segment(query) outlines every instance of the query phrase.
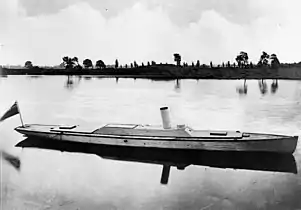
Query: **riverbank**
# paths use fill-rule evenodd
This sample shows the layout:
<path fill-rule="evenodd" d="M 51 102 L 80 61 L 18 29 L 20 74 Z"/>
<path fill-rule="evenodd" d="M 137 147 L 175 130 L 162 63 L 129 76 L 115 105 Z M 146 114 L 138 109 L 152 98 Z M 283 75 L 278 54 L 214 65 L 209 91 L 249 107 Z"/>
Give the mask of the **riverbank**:
<path fill-rule="evenodd" d="M 87 69 L 69 69 L 47 68 L 34 67 L 30 69 L 22 68 L 0 68 L 0 75 L 95 75 L 104 77 L 133 78 L 159 79 L 163 80 L 168 79 L 271 79 L 294 80 L 301 80 L 301 65 L 297 64 L 293 65 L 281 65 L 278 69 L 264 68 L 246 68 L 224 67 L 215 67 L 211 68 L 206 66 L 196 67 L 189 66 L 187 67 L 180 67 L 170 64 L 158 64 L 160 65 L 146 66 L 142 66 L 135 68 L 125 68 Z"/>

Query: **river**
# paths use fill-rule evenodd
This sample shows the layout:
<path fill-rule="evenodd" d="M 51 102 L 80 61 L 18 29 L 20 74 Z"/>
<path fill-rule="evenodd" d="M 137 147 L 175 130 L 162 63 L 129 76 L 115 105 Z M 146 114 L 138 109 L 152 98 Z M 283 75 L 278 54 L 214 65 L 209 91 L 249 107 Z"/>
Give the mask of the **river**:
<path fill-rule="evenodd" d="M 21 124 L 19 116 L 13 116 L 0 124 L 0 149 L 20 159 L 21 167 L 19 171 L 1 158 L 1 204 L 4 209 L 145 209 L 295 209 L 301 209 L 301 180 L 300 173 L 293 173 L 236 169 L 227 169 L 197 165 L 191 165 L 182 170 L 171 166 L 168 184 L 160 184 L 162 165 L 130 161 L 111 160 L 91 154 L 66 152 L 44 149 L 14 147 L 25 138 L 12 129 Z M 200 80 L 156 81 L 140 79 L 123 79 L 90 77 L 44 76 L 9 76 L 0 78 L 0 112 L 4 113 L 17 99 L 24 123 L 99 125 L 110 122 L 127 123 L 161 124 L 160 107 L 169 106 L 173 124 L 186 124 L 196 129 L 225 129 L 300 135 L 301 121 L 301 81 L 280 81 L 272 86 L 273 80 L 267 80 L 262 83 L 256 80 L 247 80 L 245 90 L 243 80 Z M 300 143 L 294 155 L 298 169 L 301 162 Z"/>

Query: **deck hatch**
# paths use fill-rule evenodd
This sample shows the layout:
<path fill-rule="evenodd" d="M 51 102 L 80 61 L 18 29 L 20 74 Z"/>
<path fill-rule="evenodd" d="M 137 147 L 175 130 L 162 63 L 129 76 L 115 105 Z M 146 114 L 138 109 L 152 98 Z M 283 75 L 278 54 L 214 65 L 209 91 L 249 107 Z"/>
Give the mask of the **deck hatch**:
<path fill-rule="evenodd" d="M 211 134 L 209 135 L 218 136 L 227 136 L 228 133 L 225 131 L 213 131 L 209 133 Z"/>
<path fill-rule="evenodd" d="M 76 125 L 70 125 L 72 126 L 65 125 L 67 126 L 60 126 L 59 129 L 72 129 L 76 128 Z"/>

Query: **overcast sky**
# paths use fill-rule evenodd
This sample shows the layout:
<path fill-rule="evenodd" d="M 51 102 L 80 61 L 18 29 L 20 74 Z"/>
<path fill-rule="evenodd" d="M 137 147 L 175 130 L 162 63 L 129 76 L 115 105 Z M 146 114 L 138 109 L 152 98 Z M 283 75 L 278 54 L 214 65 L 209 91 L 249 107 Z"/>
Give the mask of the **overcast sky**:
<path fill-rule="evenodd" d="M 301 62 L 301 56 L 298 52 L 301 48 L 300 12 L 301 0 L 173 0 L 50 0 L 0 0 L 0 44 L 4 44 L 0 50 L 0 64 L 24 64 L 26 60 L 30 60 L 36 65 L 57 65 L 62 62 L 62 56 L 77 56 L 81 61 L 88 57 L 94 61 L 101 59 L 107 64 L 113 63 L 117 57 L 122 64 L 129 63 L 135 60 L 139 63 L 154 60 L 158 62 L 173 62 L 173 53 L 177 52 L 182 55 L 182 60 L 189 62 L 199 60 L 207 64 L 211 61 L 218 63 L 229 60 L 233 62 L 236 55 L 241 51 L 248 52 L 250 59 L 257 62 L 263 50 L 270 54 L 276 53 L 281 62 Z"/>

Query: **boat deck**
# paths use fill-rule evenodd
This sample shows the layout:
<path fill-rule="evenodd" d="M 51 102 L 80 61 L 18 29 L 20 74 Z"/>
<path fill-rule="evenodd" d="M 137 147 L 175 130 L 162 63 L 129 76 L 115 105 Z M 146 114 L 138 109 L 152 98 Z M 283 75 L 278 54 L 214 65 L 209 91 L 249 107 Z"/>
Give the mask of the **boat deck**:
<path fill-rule="evenodd" d="M 229 139 L 236 138 L 242 138 L 242 133 L 234 131 L 209 131 L 204 130 L 200 131 L 194 130 L 188 128 L 182 129 L 168 129 L 164 130 L 157 128 L 150 128 L 147 126 L 138 126 L 135 128 L 122 128 L 108 127 L 104 127 L 97 129 L 92 133 L 96 134 L 117 135 L 142 136 L 146 136 L 167 137 L 184 137 L 205 138 L 224 138 L 226 139 L 231 138 Z"/>
<path fill-rule="evenodd" d="M 184 140 L 197 139 L 208 140 L 212 139 L 229 140 L 254 140 L 273 139 L 286 138 L 290 136 L 267 134 L 247 133 L 238 131 L 212 130 L 194 130 L 188 127 L 167 129 L 165 131 L 161 126 L 145 125 L 140 125 L 132 124 L 134 125 L 125 124 L 127 125 L 117 124 L 105 124 L 99 127 L 87 127 L 71 125 L 72 126 L 52 125 L 45 125 L 31 124 L 29 129 L 32 131 L 47 132 L 59 132 L 73 134 L 84 134 L 103 135 L 107 136 L 110 135 L 114 136 L 135 137 L 140 137 L 138 136 L 149 138 L 153 137 L 156 138 L 178 138 Z"/>

